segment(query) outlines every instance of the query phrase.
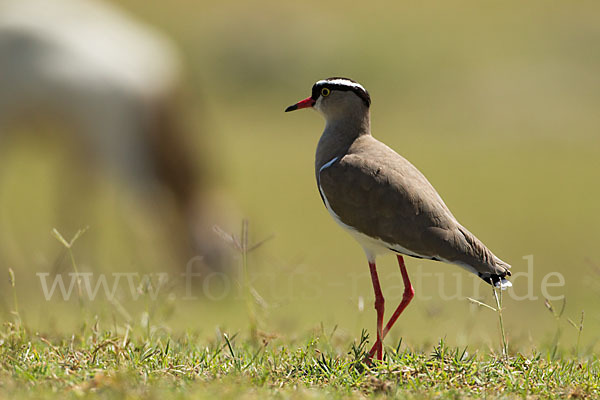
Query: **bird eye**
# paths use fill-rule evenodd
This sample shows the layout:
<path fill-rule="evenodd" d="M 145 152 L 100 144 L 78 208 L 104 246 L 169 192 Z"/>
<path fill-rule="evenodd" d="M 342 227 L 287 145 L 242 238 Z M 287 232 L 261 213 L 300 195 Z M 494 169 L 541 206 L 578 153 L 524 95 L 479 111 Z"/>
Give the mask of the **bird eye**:
<path fill-rule="evenodd" d="M 327 97 L 331 92 L 329 88 L 322 88 L 321 93 L 321 94 L 323 97 Z"/>

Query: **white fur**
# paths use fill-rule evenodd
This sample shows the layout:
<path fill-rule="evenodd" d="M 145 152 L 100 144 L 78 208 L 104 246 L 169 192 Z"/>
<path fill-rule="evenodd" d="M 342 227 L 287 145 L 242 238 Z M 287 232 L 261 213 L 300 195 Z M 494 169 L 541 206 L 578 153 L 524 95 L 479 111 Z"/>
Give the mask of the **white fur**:
<path fill-rule="evenodd" d="M 140 188 L 154 180 L 151 153 L 148 149 L 148 129 L 155 129 L 153 125 L 157 115 L 151 105 L 160 104 L 169 99 L 179 80 L 180 61 L 177 51 L 171 42 L 152 28 L 135 21 L 109 2 L 90 0 L 0 0 L 0 130 L 0 137 L 7 130 L 3 127 L 18 117 L 30 113 L 29 108 L 54 114 L 74 124 L 106 168 L 113 169 Z"/>

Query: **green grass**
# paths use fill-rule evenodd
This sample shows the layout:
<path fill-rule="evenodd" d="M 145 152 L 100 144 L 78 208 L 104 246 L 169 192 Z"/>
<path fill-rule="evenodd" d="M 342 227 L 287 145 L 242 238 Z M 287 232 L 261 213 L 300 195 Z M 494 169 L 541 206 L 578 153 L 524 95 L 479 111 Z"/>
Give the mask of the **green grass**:
<path fill-rule="evenodd" d="M 170 302 L 159 293 L 154 299 L 149 288 L 155 281 L 138 285 L 143 311 L 133 313 L 131 304 L 127 304 L 129 311 L 113 300 L 111 305 L 86 299 L 81 287 L 74 292 L 77 302 L 64 303 L 69 311 L 54 308 L 51 302 L 46 302 L 45 308 L 65 317 L 70 312 L 77 326 L 68 334 L 59 333 L 65 326 L 41 332 L 30 328 L 21 316 L 26 310 L 19 306 L 19 285 L 13 270 L 9 269 L 10 293 L 6 293 L 6 307 L 11 310 L 0 330 L 0 398 L 52 398 L 58 396 L 70 398 L 240 398 L 358 398 L 371 397 L 414 398 L 592 398 L 600 395 L 600 359 L 591 351 L 580 352 L 580 337 L 583 330 L 583 313 L 579 324 L 566 319 L 578 332 L 575 346 L 561 344 L 564 322 L 565 301 L 559 311 L 548 299 L 545 304 L 556 324 L 553 340 L 539 350 L 519 351 L 520 344 L 507 342 L 503 316 L 504 309 L 502 291 L 493 290 L 495 307 L 473 299 L 468 299 L 483 309 L 492 310 L 498 317 L 498 341 L 484 352 L 477 346 L 451 347 L 441 338 L 435 346 L 409 346 L 399 339 L 392 348 L 388 339 L 383 360 L 370 362 L 366 359 L 370 342 L 368 333 L 363 329 L 359 337 L 354 337 L 335 326 L 329 330 L 322 322 L 319 328 L 293 335 L 263 331 L 259 328 L 267 325 L 263 300 L 249 282 L 248 257 L 264 240 L 253 244 L 248 241 L 248 222 L 244 220 L 241 239 L 223 232 L 222 236 L 231 240 L 242 256 L 243 279 L 240 283 L 241 301 L 227 304 L 225 310 L 244 309 L 237 317 L 241 330 L 234 331 L 217 326 L 213 334 L 207 335 L 204 330 L 175 329 L 167 323 L 169 317 L 186 305 Z M 72 270 L 79 271 L 73 249 L 84 231 L 78 231 L 70 241 L 55 229 L 52 233 L 68 252 Z M 182 313 L 201 319 L 203 313 L 186 309 Z"/>
<path fill-rule="evenodd" d="M 157 332 L 147 335 L 143 329 L 128 329 L 121 334 L 92 325 L 71 336 L 63 337 L 30 332 L 8 322 L 1 331 L 0 348 L 0 398 L 6 398 L 66 396 L 70 398 L 90 397 L 107 398 L 186 398 L 191 396 L 205 398 L 216 396 L 223 398 L 283 398 L 358 398 L 381 395 L 403 398 L 568 398 L 597 397 L 600 393 L 600 361 L 597 357 L 549 359 L 540 353 L 514 354 L 507 359 L 495 353 L 469 353 L 469 348 L 449 348 L 441 341 L 432 349 L 410 349 L 399 343 L 396 348 L 386 347 L 384 362 L 369 366 L 363 362 L 367 338 L 353 342 L 336 338 L 336 332 L 312 332 L 297 340 L 263 334 L 259 341 L 243 340 L 240 335 L 223 333 L 210 339 L 194 333 L 176 335 Z"/>

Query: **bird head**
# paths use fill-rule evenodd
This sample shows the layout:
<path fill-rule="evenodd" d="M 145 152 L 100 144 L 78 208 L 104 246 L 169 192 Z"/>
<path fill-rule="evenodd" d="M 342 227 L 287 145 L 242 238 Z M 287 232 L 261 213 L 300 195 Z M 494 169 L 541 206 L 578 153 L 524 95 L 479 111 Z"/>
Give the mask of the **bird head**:
<path fill-rule="evenodd" d="M 334 117 L 347 115 L 359 111 L 367 112 L 371 103 L 370 95 L 362 85 L 348 78 L 333 77 L 327 79 L 318 81 L 313 85 L 311 96 L 295 104 L 288 107 L 285 112 L 293 111 L 298 109 L 307 108 L 314 108 L 322 114 L 328 119 Z"/>

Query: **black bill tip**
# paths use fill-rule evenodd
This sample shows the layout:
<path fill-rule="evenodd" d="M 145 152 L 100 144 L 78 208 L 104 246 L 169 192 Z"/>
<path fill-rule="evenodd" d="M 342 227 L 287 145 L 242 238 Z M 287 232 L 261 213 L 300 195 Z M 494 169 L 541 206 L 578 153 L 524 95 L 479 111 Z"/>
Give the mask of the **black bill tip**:
<path fill-rule="evenodd" d="M 290 106 L 285 109 L 285 112 L 288 112 L 293 111 L 298 109 L 298 105 L 296 104 Z"/>

